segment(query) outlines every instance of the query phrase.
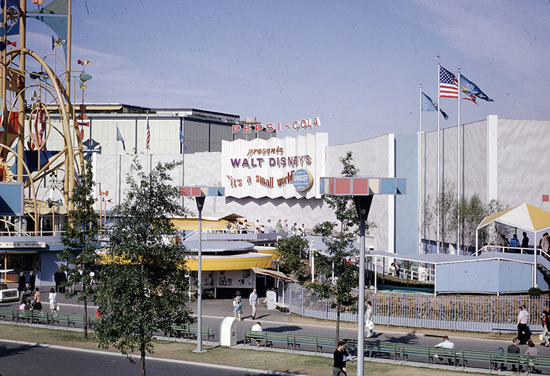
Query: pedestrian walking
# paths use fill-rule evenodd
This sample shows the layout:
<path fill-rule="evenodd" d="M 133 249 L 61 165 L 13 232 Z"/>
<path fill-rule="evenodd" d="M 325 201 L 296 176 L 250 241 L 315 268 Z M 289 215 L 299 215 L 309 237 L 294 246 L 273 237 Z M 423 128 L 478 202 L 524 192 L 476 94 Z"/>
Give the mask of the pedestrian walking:
<path fill-rule="evenodd" d="M 541 315 L 541 321 L 543 329 L 543 332 L 540 339 L 544 341 L 542 344 L 546 347 L 550 347 L 549 335 L 550 331 L 550 316 L 549 312 L 545 310 Z"/>
<path fill-rule="evenodd" d="M 372 337 L 374 334 L 374 324 L 372 320 L 372 305 L 370 301 L 367 301 L 366 314 L 365 326 L 366 336 L 368 338 Z"/>
<path fill-rule="evenodd" d="M 345 341 L 339 341 L 336 349 L 333 355 L 333 376 L 347 376 L 346 363 L 344 350 L 345 346 Z"/>
<path fill-rule="evenodd" d="M 50 290 L 49 297 L 50 309 L 53 313 L 57 312 L 57 293 L 54 288 L 51 288 Z"/>
<path fill-rule="evenodd" d="M 33 271 L 30 271 L 29 278 L 29 290 L 31 294 L 32 294 L 35 289 L 36 276 Z"/>
<path fill-rule="evenodd" d="M 20 303 L 23 303 L 25 301 L 26 283 L 26 279 L 23 272 L 20 272 L 19 276 L 18 277 L 18 287 L 17 289 L 19 293 L 19 299 Z"/>
<path fill-rule="evenodd" d="M 242 300 L 240 291 L 236 291 L 236 295 L 234 299 L 233 298 L 233 302 L 234 310 L 233 308 L 234 317 L 238 319 L 238 321 L 242 321 L 241 317 L 242 311 Z"/>
<path fill-rule="evenodd" d="M 252 310 L 251 319 L 254 320 L 255 320 L 257 311 L 257 307 L 259 302 L 259 299 L 256 288 L 255 287 L 249 297 L 249 302 Z"/>
<path fill-rule="evenodd" d="M 528 320 L 529 316 L 527 310 L 521 304 L 518 308 L 517 322 L 516 326 L 518 333 L 519 344 L 522 345 L 526 344 L 530 336 L 528 325 Z"/>

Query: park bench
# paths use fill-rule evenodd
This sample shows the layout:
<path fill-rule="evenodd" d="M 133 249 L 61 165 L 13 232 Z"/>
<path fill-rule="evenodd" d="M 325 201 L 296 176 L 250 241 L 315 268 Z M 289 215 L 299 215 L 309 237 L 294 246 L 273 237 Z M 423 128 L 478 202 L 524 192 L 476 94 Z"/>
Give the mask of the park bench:
<path fill-rule="evenodd" d="M 16 309 L 9 307 L 0 307 L 0 316 L 4 321 L 9 317 L 11 321 L 15 321 L 13 320 L 16 319 L 17 315 L 16 314 Z"/>
<path fill-rule="evenodd" d="M 494 327 L 490 330 L 493 332 L 496 332 L 500 337 L 502 331 L 503 332 L 517 333 L 517 329 L 515 328 L 506 328 Z"/>
<path fill-rule="evenodd" d="M 277 302 L 276 302 L 272 304 L 274 304 L 276 308 L 282 312 L 289 312 L 289 310 L 288 306 Z"/>
<path fill-rule="evenodd" d="M 250 343 L 251 345 L 252 340 L 264 341 L 263 343 L 264 347 L 270 346 L 273 347 L 273 343 L 285 343 L 286 349 L 293 348 L 294 344 L 291 338 L 289 338 L 290 334 L 281 333 L 279 332 L 261 331 L 243 330 L 244 344 Z"/>
<path fill-rule="evenodd" d="M 43 322 L 47 325 L 49 322 L 49 316 L 47 312 L 30 310 L 18 310 L 15 313 L 16 317 L 15 320 L 17 322 L 21 321 L 30 323 L 31 325 L 36 322 L 37 323 Z"/>
<path fill-rule="evenodd" d="M 541 368 L 550 368 L 550 357 L 548 356 L 542 356 L 538 355 L 540 356 L 528 356 L 527 361 L 528 366 L 530 367 Z"/>
<path fill-rule="evenodd" d="M 369 357 L 376 357 L 376 354 L 387 354 L 391 357 L 396 360 L 402 357 L 402 344 L 398 343 L 387 342 L 379 341 L 364 341 L 364 349 L 369 352 Z M 355 344 L 358 342 L 354 340 Z"/>
<path fill-rule="evenodd" d="M 476 361 L 482 363 L 487 363 L 490 369 L 496 368 L 496 363 L 500 363 L 497 361 L 500 360 L 503 353 L 499 353 L 492 351 L 476 350 L 466 349 L 462 349 L 462 366 L 466 367 L 470 361 Z"/>
<path fill-rule="evenodd" d="M 411 344 L 402 344 L 401 352 L 402 358 L 404 361 L 408 361 L 409 356 L 414 356 L 425 357 L 428 361 L 429 357 L 429 352 L 430 346 Z"/>
<path fill-rule="evenodd" d="M 527 364 L 527 356 L 518 354 L 506 353 L 494 353 L 492 359 L 491 367 L 493 363 L 494 364 L 498 364 L 509 365 L 518 369 L 521 367 L 525 368 Z"/>
<path fill-rule="evenodd" d="M 183 324 L 179 325 L 174 323 L 171 327 L 172 333 L 175 333 L 176 337 L 182 337 L 188 339 L 196 339 L 198 332 L 198 325 L 194 324 Z M 211 329 L 210 325 L 202 325 L 201 336 L 205 336 L 209 340 L 214 340 L 215 334 Z"/>
<path fill-rule="evenodd" d="M 88 327 L 91 328 L 95 327 L 95 326 L 99 319 L 100 318 L 94 315 L 88 315 Z"/>
<path fill-rule="evenodd" d="M 289 338 L 293 345 L 293 348 L 296 349 L 296 348 L 300 349 L 302 345 L 309 345 L 314 346 L 315 352 L 322 351 L 323 346 L 337 348 L 337 340 L 333 337 L 316 336 L 300 334 L 288 334 Z"/>
<path fill-rule="evenodd" d="M 77 323 L 83 324 L 84 316 L 85 315 L 79 314 L 57 313 L 52 313 L 50 322 L 52 326 L 56 323 L 59 325 L 62 323 L 66 324 L 67 329 L 71 324 L 75 327 Z"/>
<path fill-rule="evenodd" d="M 440 348 L 434 347 L 428 347 L 428 363 L 434 363 L 434 358 L 442 360 L 444 359 L 448 359 L 450 364 L 457 366 L 460 360 L 464 365 L 463 350 L 454 348 L 450 349 L 451 348 L 438 347 Z"/>

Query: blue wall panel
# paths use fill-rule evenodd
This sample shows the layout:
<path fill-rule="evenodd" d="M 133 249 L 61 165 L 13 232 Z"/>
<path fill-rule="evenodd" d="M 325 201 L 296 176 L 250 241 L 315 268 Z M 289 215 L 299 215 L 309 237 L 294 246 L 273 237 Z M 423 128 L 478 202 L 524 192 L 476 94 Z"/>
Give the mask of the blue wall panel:
<path fill-rule="evenodd" d="M 41 252 L 41 268 L 40 272 L 37 277 L 39 281 L 40 286 L 51 286 L 55 285 L 54 278 L 54 274 L 60 266 L 61 262 L 57 257 L 57 252 L 45 251 L 47 252 Z"/>
<path fill-rule="evenodd" d="M 441 264 L 436 267 L 436 287 L 438 293 L 449 292 L 476 293 L 500 293 L 523 292 L 528 291 L 532 284 L 531 277 L 531 265 L 527 264 L 501 260 L 488 260 L 486 261 L 469 262 L 463 263 Z M 538 274 L 538 286 L 542 289 L 548 289 L 548 286 L 539 272 Z"/>

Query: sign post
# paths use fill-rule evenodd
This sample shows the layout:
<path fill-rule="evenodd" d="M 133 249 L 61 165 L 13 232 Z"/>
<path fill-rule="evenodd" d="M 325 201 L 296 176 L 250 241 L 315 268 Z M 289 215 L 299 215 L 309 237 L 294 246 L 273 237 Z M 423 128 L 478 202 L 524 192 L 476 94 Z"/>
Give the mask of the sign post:
<path fill-rule="evenodd" d="M 359 284 L 358 330 L 357 375 L 364 376 L 364 341 L 365 311 L 365 241 L 366 223 L 374 195 L 396 195 L 405 194 L 406 190 L 406 180 L 397 178 L 376 178 L 354 177 L 322 177 L 320 180 L 320 188 L 321 194 L 340 196 L 352 196 L 357 210 L 360 223 L 360 241 Z"/>

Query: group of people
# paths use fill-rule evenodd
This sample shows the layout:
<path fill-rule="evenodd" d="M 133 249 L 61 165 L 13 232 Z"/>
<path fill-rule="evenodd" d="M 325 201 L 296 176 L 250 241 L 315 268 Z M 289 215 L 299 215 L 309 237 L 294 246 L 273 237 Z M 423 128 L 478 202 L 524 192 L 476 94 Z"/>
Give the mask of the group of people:
<path fill-rule="evenodd" d="M 27 290 L 27 289 L 31 291 L 31 293 L 35 290 L 36 278 L 36 277 L 33 271 L 32 270 L 29 274 L 29 279 L 28 284 L 27 286 L 27 281 L 24 272 L 20 272 L 19 276 L 18 277 L 18 287 L 17 289 L 19 292 L 20 299 L 22 297 Z"/>
<path fill-rule="evenodd" d="M 43 308 L 41 302 L 41 293 L 39 287 L 35 287 L 36 281 L 36 275 L 31 271 L 29 274 L 28 286 L 27 287 L 27 281 L 23 271 L 19 273 L 18 280 L 19 303 L 20 303 L 19 309 L 24 310 L 34 310 L 41 311 Z M 54 276 L 54 279 L 56 286 L 54 290 L 53 286 L 50 290 L 49 296 L 50 310 L 53 312 L 57 312 L 58 308 L 57 297 L 57 291 L 64 293 L 65 291 L 62 283 L 67 281 L 66 275 L 58 269 Z M 32 299 L 29 299 L 29 295 L 32 295 Z M 28 290 L 31 294 L 26 294 Z"/>
<path fill-rule="evenodd" d="M 242 299 L 240 291 L 236 291 L 236 295 L 233 301 L 233 312 L 234 316 L 238 321 L 242 321 L 241 314 L 242 316 Z M 249 303 L 251 307 L 251 319 L 254 320 L 256 319 L 258 305 L 259 303 L 259 297 L 257 293 L 257 289 L 255 287 L 252 292 L 249 296 Z"/>
<path fill-rule="evenodd" d="M 400 267 L 398 263 L 394 262 L 392 262 L 389 268 L 388 273 L 391 277 L 392 276 L 399 278 L 400 274 Z"/>
<path fill-rule="evenodd" d="M 297 223 L 290 225 L 289 224 L 287 219 L 283 220 L 279 219 L 276 223 L 274 229 L 271 223 L 271 219 L 268 219 L 268 224 L 266 225 L 262 224 L 259 220 L 255 220 L 254 225 L 249 224 L 245 218 L 244 220 L 240 221 L 240 224 L 234 223 L 228 223 L 227 228 L 228 232 L 233 233 L 252 233 L 256 234 L 271 233 L 273 232 L 278 233 L 293 233 L 299 236 L 305 236 L 307 233 L 304 222 L 299 227 Z"/>
<path fill-rule="evenodd" d="M 507 353 L 515 354 L 519 354 L 521 353 L 520 349 L 518 345 L 522 344 L 520 339 L 517 337 L 513 339 L 512 344 L 509 345 L 507 349 Z M 525 355 L 534 356 L 538 356 L 540 352 L 535 346 L 534 342 L 530 339 L 525 343 L 528 346 L 525 352 Z M 495 370 L 506 370 L 506 367 L 502 363 L 499 368 L 497 362 L 492 366 L 494 366 Z M 520 365 L 518 370 L 514 364 L 511 368 L 511 371 L 516 372 L 522 372 L 522 366 Z M 532 365 L 530 372 L 537 373 L 537 370 Z M 504 352 L 503 348 L 499 348 L 496 352 L 502 353 Z"/>
<path fill-rule="evenodd" d="M 43 308 L 41 302 L 41 295 L 40 288 L 36 287 L 34 292 L 32 295 L 32 300 L 27 298 L 25 293 L 21 294 L 20 301 L 19 310 L 30 310 L 41 311 Z M 50 289 L 49 298 L 50 310 L 55 313 L 58 310 L 57 293 L 53 287 Z"/>
<path fill-rule="evenodd" d="M 519 248 L 529 248 L 529 239 L 526 232 L 523 232 L 523 236 L 521 244 L 516 233 L 513 234 L 509 241 L 506 235 L 502 234 L 498 246 L 502 247 L 502 251 L 509 251 L 513 253 L 518 253 L 520 252 Z"/>

